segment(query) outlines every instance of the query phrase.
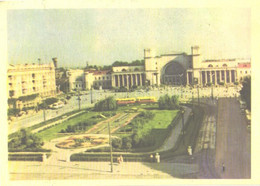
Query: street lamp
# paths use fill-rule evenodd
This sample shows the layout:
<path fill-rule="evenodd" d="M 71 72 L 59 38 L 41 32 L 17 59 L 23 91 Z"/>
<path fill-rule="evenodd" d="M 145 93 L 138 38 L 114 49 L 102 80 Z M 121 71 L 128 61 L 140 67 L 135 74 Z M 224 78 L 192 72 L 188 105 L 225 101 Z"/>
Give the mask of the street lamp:
<path fill-rule="evenodd" d="M 182 81 L 181 77 L 183 76 L 183 72 L 182 74 L 178 75 L 181 82 L 181 99 L 183 97 L 182 92 Z"/>
<path fill-rule="evenodd" d="M 45 122 L 46 120 L 46 115 L 45 111 L 46 105 L 44 98 L 43 100 L 43 118 Z"/>
<path fill-rule="evenodd" d="M 93 104 L 93 99 L 92 92 L 93 86 L 91 86 L 91 93 L 90 91 L 91 95 L 91 104 Z"/>
<path fill-rule="evenodd" d="M 108 121 L 108 127 L 109 141 L 110 151 L 110 155 L 111 169 L 111 173 L 113 173 L 113 162 L 112 147 L 111 133 L 110 130 L 110 124 Z M 101 114 L 100 115 L 100 116 L 106 119 L 107 117 Z"/>
<path fill-rule="evenodd" d="M 212 82 L 211 92 L 212 102 L 213 100 L 213 84 Z M 212 74 L 211 77 L 212 80 L 213 76 L 215 76 L 215 74 Z M 215 81 L 214 80 L 214 82 L 215 82 Z"/>
<path fill-rule="evenodd" d="M 198 104 L 200 105 L 199 90 L 199 86 L 197 86 L 197 90 L 198 98 Z"/>
<path fill-rule="evenodd" d="M 79 111 L 80 109 L 80 103 L 81 99 L 80 96 L 80 92 L 78 88 L 78 101 Z"/>
<path fill-rule="evenodd" d="M 184 111 L 183 108 L 181 112 L 182 114 L 182 133 L 183 143 L 184 145 Z"/>

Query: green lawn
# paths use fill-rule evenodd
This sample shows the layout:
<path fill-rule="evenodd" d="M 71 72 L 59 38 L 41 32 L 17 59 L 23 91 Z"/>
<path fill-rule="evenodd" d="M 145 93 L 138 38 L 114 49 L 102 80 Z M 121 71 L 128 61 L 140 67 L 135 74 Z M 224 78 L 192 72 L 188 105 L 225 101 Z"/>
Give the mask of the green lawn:
<path fill-rule="evenodd" d="M 66 135 L 64 134 L 59 133 L 62 129 L 66 129 L 68 125 L 74 125 L 80 122 L 88 121 L 90 120 L 98 122 L 103 120 L 105 119 L 100 118 L 98 119 L 94 118 L 96 119 L 91 118 L 92 116 L 99 115 L 99 114 L 100 113 L 96 112 L 89 111 L 88 113 L 84 113 L 74 117 L 62 123 L 45 130 L 42 131 L 37 134 L 40 137 L 45 141 L 46 141 L 59 137 Z M 87 130 L 92 127 L 93 126 L 89 126 L 87 129 Z"/>
<path fill-rule="evenodd" d="M 169 124 L 170 126 L 172 122 L 174 118 L 175 118 L 179 111 L 177 110 L 151 110 L 155 115 L 153 119 L 149 121 L 145 124 L 144 123 L 143 128 L 138 131 L 139 132 L 146 138 L 149 139 L 153 139 L 155 140 L 155 144 L 153 146 L 144 148 L 136 149 L 138 151 L 149 151 L 154 150 L 163 144 L 163 143 L 168 136 L 170 131 L 168 130 Z"/>

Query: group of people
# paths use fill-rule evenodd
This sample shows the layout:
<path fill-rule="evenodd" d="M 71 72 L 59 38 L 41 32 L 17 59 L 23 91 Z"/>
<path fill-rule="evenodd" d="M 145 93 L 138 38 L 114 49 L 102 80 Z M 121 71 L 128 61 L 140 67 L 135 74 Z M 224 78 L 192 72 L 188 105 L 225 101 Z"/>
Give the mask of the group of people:
<path fill-rule="evenodd" d="M 157 161 L 155 162 L 160 163 L 160 157 L 159 153 L 156 153 L 155 156 L 152 154 L 150 155 L 151 163 Z"/>

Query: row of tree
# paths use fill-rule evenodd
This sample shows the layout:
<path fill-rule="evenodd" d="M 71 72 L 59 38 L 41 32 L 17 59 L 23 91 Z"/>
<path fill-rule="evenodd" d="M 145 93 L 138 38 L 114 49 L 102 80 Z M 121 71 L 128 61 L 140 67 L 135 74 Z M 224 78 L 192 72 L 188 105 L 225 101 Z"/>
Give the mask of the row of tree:
<path fill-rule="evenodd" d="M 170 110 L 179 109 L 180 105 L 179 107 L 179 97 L 175 95 L 171 96 L 171 97 L 167 94 L 165 95 L 160 97 L 158 101 L 159 109 L 165 109 Z"/>
<path fill-rule="evenodd" d="M 240 91 L 241 98 L 245 101 L 249 110 L 251 110 L 251 76 L 247 76 L 249 77 L 245 77 L 242 83 L 242 89 Z"/>

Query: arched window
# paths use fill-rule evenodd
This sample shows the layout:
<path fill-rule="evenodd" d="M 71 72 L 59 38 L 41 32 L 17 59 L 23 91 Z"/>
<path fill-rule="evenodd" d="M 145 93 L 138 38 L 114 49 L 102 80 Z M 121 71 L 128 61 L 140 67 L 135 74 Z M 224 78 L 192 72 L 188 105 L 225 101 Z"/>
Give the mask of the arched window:
<path fill-rule="evenodd" d="M 122 72 L 125 72 L 126 70 L 127 69 L 122 69 Z"/>
<path fill-rule="evenodd" d="M 213 65 L 211 64 L 209 64 L 208 67 L 213 67 Z"/>
<path fill-rule="evenodd" d="M 224 64 L 221 66 L 226 67 L 227 67 L 227 64 Z"/>

